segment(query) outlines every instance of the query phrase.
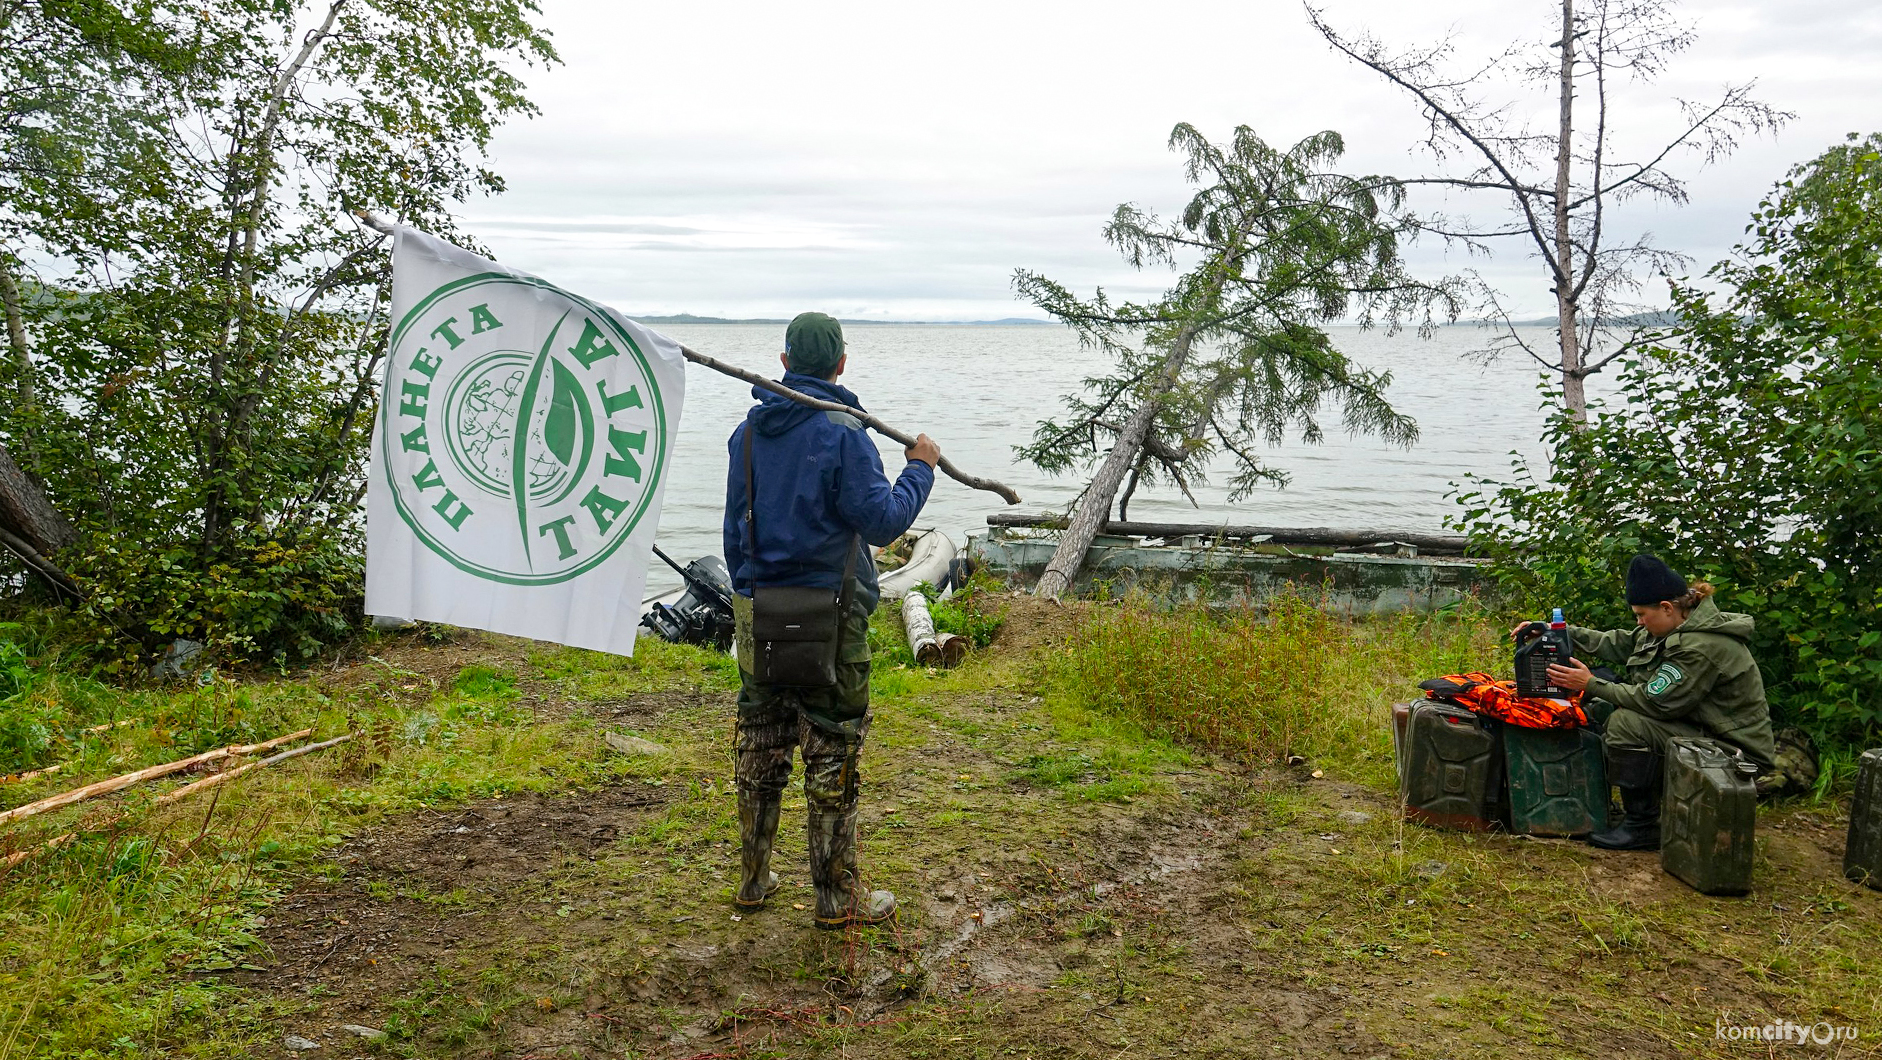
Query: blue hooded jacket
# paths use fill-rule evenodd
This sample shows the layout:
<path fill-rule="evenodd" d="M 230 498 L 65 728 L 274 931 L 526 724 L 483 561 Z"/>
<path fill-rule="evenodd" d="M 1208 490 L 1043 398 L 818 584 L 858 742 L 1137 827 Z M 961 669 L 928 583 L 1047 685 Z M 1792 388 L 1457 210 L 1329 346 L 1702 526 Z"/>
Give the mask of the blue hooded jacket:
<path fill-rule="evenodd" d="M 728 441 L 730 460 L 723 531 L 724 555 L 736 593 L 749 597 L 754 585 L 838 587 L 851 538 L 859 533 L 866 545 L 885 546 L 911 527 L 933 486 L 933 471 L 925 462 L 909 460 L 892 486 L 886 478 L 879 452 L 859 421 L 847 414 L 817 411 L 755 386 L 752 392 L 758 403 Z M 811 375 L 787 372 L 782 382 L 801 393 L 859 408 L 863 406 L 849 389 Z M 871 549 L 864 547 L 857 559 L 855 601 L 866 612 L 874 610 L 880 595 Z M 745 434 L 752 430 L 758 545 L 753 549 L 746 523 Z"/>

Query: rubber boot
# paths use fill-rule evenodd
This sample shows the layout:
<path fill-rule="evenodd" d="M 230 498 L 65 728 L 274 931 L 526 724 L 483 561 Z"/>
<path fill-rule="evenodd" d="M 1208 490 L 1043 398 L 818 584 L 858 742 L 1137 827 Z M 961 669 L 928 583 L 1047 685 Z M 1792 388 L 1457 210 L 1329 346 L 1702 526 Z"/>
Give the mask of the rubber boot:
<path fill-rule="evenodd" d="M 1659 849 L 1661 845 L 1659 824 L 1661 803 L 1662 771 L 1660 756 L 1654 751 L 1636 748 L 1608 748 L 1608 774 L 1620 789 L 1624 816 L 1617 826 L 1588 836 L 1587 843 L 1602 849 L 1649 851 Z"/>
<path fill-rule="evenodd" d="M 782 795 L 777 792 L 768 793 L 739 791 L 738 798 L 741 838 L 741 884 L 734 903 L 743 908 L 754 909 L 763 908 L 769 896 L 780 887 L 779 877 L 768 869 L 779 820 Z"/>
<path fill-rule="evenodd" d="M 840 812 L 812 810 L 808 816 L 808 840 L 812 878 L 816 893 L 815 926 L 824 930 L 841 930 L 853 925 L 870 925 L 885 922 L 896 914 L 896 898 L 891 892 L 881 890 L 863 891 L 859 885 L 855 849 L 856 809 Z"/>

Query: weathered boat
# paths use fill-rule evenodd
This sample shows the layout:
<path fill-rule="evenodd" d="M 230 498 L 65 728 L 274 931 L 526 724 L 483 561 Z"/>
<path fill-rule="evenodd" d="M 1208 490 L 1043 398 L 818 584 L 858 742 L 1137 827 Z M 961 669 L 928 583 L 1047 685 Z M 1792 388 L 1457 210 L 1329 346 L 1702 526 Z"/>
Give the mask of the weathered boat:
<path fill-rule="evenodd" d="M 1112 522 L 1095 538 L 1072 588 L 1075 594 L 1117 597 L 1137 590 L 1169 603 L 1199 602 L 1219 606 L 1258 605 L 1283 591 L 1302 592 L 1343 614 L 1366 615 L 1441 608 L 1492 590 L 1484 560 L 1466 555 L 1468 542 L 1460 535 L 1398 530 L 1259 527 L 1200 524 Z M 999 514 L 988 516 L 989 528 L 968 533 L 966 549 L 970 560 L 1011 583 L 1029 585 L 1037 581 L 1055 551 L 1062 518 Z"/>

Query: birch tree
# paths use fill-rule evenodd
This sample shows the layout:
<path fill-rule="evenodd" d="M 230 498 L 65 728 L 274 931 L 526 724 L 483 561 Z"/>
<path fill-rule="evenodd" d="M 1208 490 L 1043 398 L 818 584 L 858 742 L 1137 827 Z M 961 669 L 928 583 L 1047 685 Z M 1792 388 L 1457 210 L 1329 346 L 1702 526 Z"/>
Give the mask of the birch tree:
<path fill-rule="evenodd" d="M 1416 423 L 1392 409 L 1385 394 L 1391 376 L 1357 367 L 1335 348 L 1320 326 L 1352 316 L 1360 325 L 1416 323 L 1423 329 L 1457 314 L 1455 284 L 1419 282 L 1407 273 L 1400 258 L 1400 242 L 1416 230 L 1416 219 L 1403 210 L 1404 190 L 1391 178 L 1347 176 L 1331 170 L 1345 149 L 1338 133 L 1320 132 L 1282 152 L 1243 126 L 1220 146 L 1186 123 L 1172 131 L 1169 146 L 1185 155 L 1185 177 L 1200 188 L 1179 216 L 1169 220 L 1133 203 L 1117 207 L 1104 235 L 1135 269 L 1161 267 L 1178 271 L 1174 285 L 1154 301 L 1115 303 L 1100 289 L 1088 300 L 1036 272 L 1017 271 L 1017 292 L 1076 331 L 1083 345 L 1112 357 L 1116 369 L 1066 399 L 1067 416 L 1042 422 L 1020 454 L 1052 474 L 1098 465 L 1034 593 L 1055 600 L 1068 590 L 1121 489 L 1125 506 L 1138 486 L 1168 483 L 1189 494 L 1213 456 L 1232 456 L 1231 499 L 1240 500 L 1261 484 L 1285 482 L 1284 474 L 1263 464 L 1255 447 L 1279 442 L 1290 428 L 1312 443 L 1322 437 L 1321 409 L 1335 406 L 1345 429 L 1408 445 L 1418 436 Z"/>
<path fill-rule="evenodd" d="M 71 573 L 138 626 L 119 621 L 148 644 L 186 635 L 234 655 L 302 654 L 343 633 L 358 604 L 359 505 L 389 306 L 390 254 L 385 237 L 353 221 L 350 209 L 373 210 L 468 244 L 452 217 L 457 203 L 504 186 L 481 157 L 500 122 L 532 113 L 521 71 L 557 60 L 530 0 L 206 0 L 173 13 L 175 36 L 217 42 L 218 52 L 151 106 L 158 137 L 105 176 L 135 193 L 79 205 L 111 218 L 109 237 L 71 225 L 56 197 L 15 196 L 5 202 L 30 258 L 51 264 L 21 307 L 18 340 L 42 398 L 31 415 L 0 423 L 0 444 L 44 477 L 48 493 L 83 533 Z"/>
<path fill-rule="evenodd" d="M 1499 326 L 1489 356 L 1516 350 L 1561 379 L 1562 405 L 1577 422 L 1586 416 L 1585 380 L 1641 345 L 1656 329 L 1641 319 L 1644 282 L 1685 267 L 1687 256 L 1618 230 L 1611 211 L 1632 198 L 1685 204 L 1688 186 L 1671 165 L 1684 157 L 1705 166 L 1731 153 L 1745 136 L 1773 131 L 1791 116 L 1753 98 L 1754 81 L 1727 85 L 1710 101 L 1674 100 L 1680 118 L 1657 147 L 1640 154 L 1617 150 L 1614 95 L 1625 83 L 1650 84 L 1696 39 L 1691 26 L 1676 17 L 1672 0 L 1561 0 L 1546 40 L 1516 43 L 1485 59 L 1459 59 L 1453 39 L 1411 48 L 1395 48 L 1367 33 L 1337 30 L 1318 7 L 1306 7 L 1311 23 L 1335 50 L 1376 73 L 1417 103 L 1425 123 L 1423 145 L 1441 167 L 1432 175 L 1404 181 L 1407 186 L 1431 186 L 1485 200 L 1503 216 L 1485 223 L 1469 215 L 1430 215 L 1420 227 L 1479 252 L 1514 245 L 1539 261 L 1555 304 L 1556 348 L 1538 350 L 1513 324 L 1509 296 L 1472 273 L 1480 310 Z M 1550 115 L 1531 123 L 1529 113 Z"/>

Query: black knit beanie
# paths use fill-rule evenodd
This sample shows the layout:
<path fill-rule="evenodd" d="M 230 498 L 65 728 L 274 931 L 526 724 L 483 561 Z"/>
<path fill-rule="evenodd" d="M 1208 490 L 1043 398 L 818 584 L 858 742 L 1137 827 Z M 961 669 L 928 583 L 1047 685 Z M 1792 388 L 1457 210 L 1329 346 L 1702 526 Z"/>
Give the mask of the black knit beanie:
<path fill-rule="evenodd" d="M 1626 577 L 1626 600 L 1629 605 L 1645 606 L 1680 598 L 1688 592 L 1688 585 L 1684 578 L 1654 556 L 1642 554 L 1632 558 Z"/>

